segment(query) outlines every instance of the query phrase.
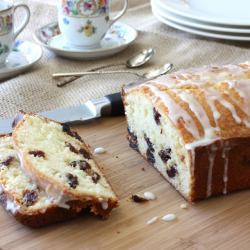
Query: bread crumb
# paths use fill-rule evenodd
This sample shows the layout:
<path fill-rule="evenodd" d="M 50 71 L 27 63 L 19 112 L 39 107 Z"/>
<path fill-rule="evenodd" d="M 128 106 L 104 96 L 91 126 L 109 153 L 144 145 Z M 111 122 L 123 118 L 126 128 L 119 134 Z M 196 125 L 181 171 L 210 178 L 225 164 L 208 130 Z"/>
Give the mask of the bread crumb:
<path fill-rule="evenodd" d="M 132 201 L 136 202 L 137 203 L 141 203 L 146 202 L 149 200 L 139 195 L 135 194 L 131 196 Z"/>
<path fill-rule="evenodd" d="M 180 208 L 183 209 L 187 209 L 188 207 L 188 205 L 184 203 L 180 205 Z"/>

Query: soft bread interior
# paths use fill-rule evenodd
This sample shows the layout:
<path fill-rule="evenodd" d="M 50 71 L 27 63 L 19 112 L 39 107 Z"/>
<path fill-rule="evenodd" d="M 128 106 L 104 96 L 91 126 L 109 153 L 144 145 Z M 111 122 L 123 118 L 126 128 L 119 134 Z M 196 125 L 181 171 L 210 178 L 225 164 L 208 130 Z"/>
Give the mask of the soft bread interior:
<path fill-rule="evenodd" d="M 41 209 L 45 209 L 49 206 L 53 205 L 53 200 L 49 197 L 33 183 L 31 179 L 27 176 L 24 173 L 20 167 L 20 163 L 16 151 L 13 146 L 13 141 L 11 136 L 0 137 L 0 179 L 1 191 L 6 193 L 12 198 L 12 202 L 7 200 L 7 209 L 14 213 L 18 210 L 22 210 L 28 212 L 32 212 Z"/>
<path fill-rule="evenodd" d="M 191 189 L 190 156 L 188 152 L 185 148 L 185 145 L 177 130 L 169 119 L 166 114 L 155 108 L 147 96 L 137 92 L 132 92 L 127 95 L 125 100 L 126 104 L 125 107 L 128 124 L 130 146 L 138 151 L 163 175 L 184 197 L 188 198 Z"/>
<path fill-rule="evenodd" d="M 29 168 L 29 172 L 32 172 L 38 180 L 42 179 L 49 182 L 44 184 L 51 184 L 44 187 L 46 190 L 54 185 L 69 191 L 73 195 L 75 195 L 79 198 L 97 198 L 112 199 L 116 200 L 116 197 L 109 185 L 95 163 L 93 159 L 86 158 L 84 154 L 78 153 L 83 146 L 83 143 L 78 139 L 63 131 L 63 126 L 55 122 L 33 115 L 25 115 L 23 120 L 15 129 L 13 135 L 16 146 L 25 162 L 24 167 Z M 86 169 L 82 170 L 84 166 Z"/>

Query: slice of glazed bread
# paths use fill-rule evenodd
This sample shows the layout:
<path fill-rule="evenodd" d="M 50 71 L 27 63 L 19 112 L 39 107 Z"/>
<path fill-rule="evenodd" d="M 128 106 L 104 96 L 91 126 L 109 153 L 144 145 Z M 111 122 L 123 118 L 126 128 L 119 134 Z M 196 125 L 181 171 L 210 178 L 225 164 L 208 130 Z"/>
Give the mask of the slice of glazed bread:
<path fill-rule="evenodd" d="M 90 153 L 87 147 L 80 137 L 76 132 L 71 131 L 69 127 L 36 115 L 30 114 L 22 114 L 22 119 L 18 122 L 13 131 L 13 137 L 14 143 L 26 172 L 30 175 L 39 186 L 46 190 L 52 197 L 63 196 L 65 200 L 72 201 L 76 200 L 82 202 L 84 208 L 88 206 L 93 213 L 107 217 L 113 208 L 117 206 L 118 202 L 117 198 L 111 187 L 104 177 Z"/>
<path fill-rule="evenodd" d="M 124 88 L 123 95 L 125 109 L 128 125 L 128 137 L 130 146 L 142 154 L 189 202 L 243 189 L 250 188 L 250 62 L 237 65 L 213 66 L 207 66 L 200 68 L 179 71 L 141 84 L 132 84 Z"/>
<path fill-rule="evenodd" d="M 7 211 L 13 215 L 16 219 L 25 225 L 32 227 L 41 227 L 53 223 L 63 221 L 67 219 L 75 217 L 80 212 L 82 208 L 76 205 L 59 203 L 59 202 L 48 195 L 34 183 L 32 181 L 21 169 L 16 150 L 14 149 L 13 142 L 11 135 L 0 136 L 0 201 Z"/>

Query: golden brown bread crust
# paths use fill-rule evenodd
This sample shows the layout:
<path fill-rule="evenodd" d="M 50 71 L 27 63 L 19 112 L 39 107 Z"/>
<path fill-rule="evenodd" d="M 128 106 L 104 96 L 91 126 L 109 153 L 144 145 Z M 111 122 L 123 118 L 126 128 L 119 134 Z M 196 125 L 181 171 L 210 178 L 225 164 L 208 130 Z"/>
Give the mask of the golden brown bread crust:
<path fill-rule="evenodd" d="M 10 212 L 7 203 L 8 201 L 13 202 L 12 197 L 8 193 L 2 192 L 0 195 L 0 202 L 7 212 L 14 216 L 15 219 L 24 225 L 34 228 L 37 228 L 68 220 L 76 217 L 85 212 L 90 211 L 90 212 L 100 216 L 104 219 L 108 218 L 113 207 L 115 207 L 119 204 L 115 204 L 110 201 L 108 202 L 109 206 L 107 210 L 103 210 L 101 206 L 100 202 L 94 201 L 90 202 L 70 201 L 66 203 L 71 207 L 67 209 L 56 206 L 49 206 L 44 212 L 42 209 L 32 213 L 28 213 L 21 208 L 16 210 L 14 214 Z"/>
<path fill-rule="evenodd" d="M 7 212 L 14 216 L 15 219 L 25 225 L 33 228 L 37 228 L 55 223 L 67 220 L 73 218 L 77 216 L 81 210 L 81 209 L 72 208 L 70 209 L 66 209 L 54 206 L 49 207 L 46 211 L 42 211 L 38 210 L 36 212 L 32 213 L 28 213 L 24 211 L 21 209 L 16 210 L 14 214 L 13 213 L 9 211 L 8 205 L 8 201 L 13 202 L 12 197 L 6 193 L 4 191 L 0 196 L 0 202 Z"/>

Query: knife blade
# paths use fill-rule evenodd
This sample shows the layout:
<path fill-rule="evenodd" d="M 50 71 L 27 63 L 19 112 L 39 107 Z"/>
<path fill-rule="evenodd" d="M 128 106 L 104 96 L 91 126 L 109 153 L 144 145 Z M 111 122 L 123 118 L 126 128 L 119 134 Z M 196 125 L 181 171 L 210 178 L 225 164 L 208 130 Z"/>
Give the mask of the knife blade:
<path fill-rule="evenodd" d="M 65 123 L 70 125 L 74 125 L 104 116 L 115 116 L 124 115 L 124 109 L 121 96 L 121 93 L 117 93 L 109 95 L 100 98 L 88 101 L 86 103 L 76 106 L 66 108 L 62 108 L 40 113 L 38 114 L 61 123 Z M 0 134 L 6 134 L 12 132 L 12 123 L 14 118 L 10 118 L 8 119 L 0 119 Z"/>

